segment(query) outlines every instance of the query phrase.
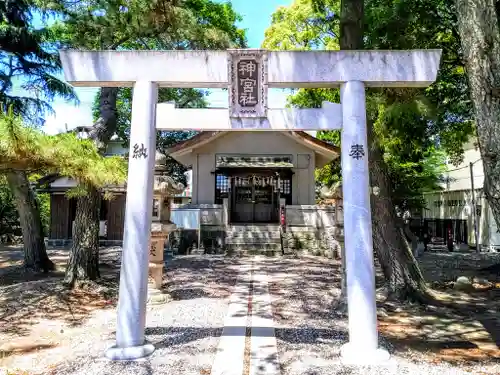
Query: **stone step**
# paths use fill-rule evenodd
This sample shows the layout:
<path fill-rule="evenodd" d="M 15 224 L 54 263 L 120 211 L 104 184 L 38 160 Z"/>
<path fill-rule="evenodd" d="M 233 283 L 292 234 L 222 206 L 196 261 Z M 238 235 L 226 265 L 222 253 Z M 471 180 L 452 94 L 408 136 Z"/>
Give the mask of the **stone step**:
<path fill-rule="evenodd" d="M 272 238 L 266 237 L 268 238 L 251 238 L 239 237 L 227 238 L 226 236 L 225 243 L 228 244 L 260 244 L 273 243 L 271 244 L 277 243 L 281 243 L 281 241 L 280 237 Z"/>
<path fill-rule="evenodd" d="M 264 224 L 260 225 L 254 224 L 250 224 L 248 225 L 229 225 L 226 230 L 226 232 L 272 232 L 276 231 L 279 232 L 280 225 L 276 224 Z"/>
<path fill-rule="evenodd" d="M 281 243 L 266 243 L 264 244 L 226 244 L 226 255 L 239 255 L 237 256 L 254 255 L 278 256 L 282 255 Z"/>
<path fill-rule="evenodd" d="M 280 236 L 280 232 L 230 232 L 226 233 L 226 239 L 246 239 L 250 240 L 257 239 L 255 240 L 268 239 L 278 239 L 282 236 Z"/>

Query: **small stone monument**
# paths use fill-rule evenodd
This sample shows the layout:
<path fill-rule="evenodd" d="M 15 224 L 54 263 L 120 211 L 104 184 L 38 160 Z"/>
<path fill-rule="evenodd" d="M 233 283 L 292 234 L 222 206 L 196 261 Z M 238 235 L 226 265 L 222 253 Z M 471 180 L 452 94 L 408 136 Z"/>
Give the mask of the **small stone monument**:
<path fill-rule="evenodd" d="M 171 197 L 184 191 L 184 185 L 175 182 L 172 178 L 164 174 L 166 170 L 166 156 L 158 152 L 155 154 L 155 167 L 153 212 L 157 210 L 157 215 L 153 215 L 153 219 L 151 227 L 151 235 L 149 265 L 148 304 L 160 304 L 168 302 L 170 296 L 162 291 L 162 281 L 164 262 L 164 248 L 165 242 L 171 232 L 175 230 L 176 225 L 170 221 L 171 203 Z"/>
<path fill-rule="evenodd" d="M 325 227 L 325 237 L 327 249 L 324 251 L 324 255 L 328 258 L 342 258 L 342 245 L 338 240 L 343 236 L 342 231 L 338 226 L 338 224 L 343 222 L 342 190 L 342 186 L 341 182 L 337 182 L 330 187 L 323 186 L 320 191 L 320 197 L 324 204 L 335 206 L 335 220 L 334 218 L 335 226 Z"/>

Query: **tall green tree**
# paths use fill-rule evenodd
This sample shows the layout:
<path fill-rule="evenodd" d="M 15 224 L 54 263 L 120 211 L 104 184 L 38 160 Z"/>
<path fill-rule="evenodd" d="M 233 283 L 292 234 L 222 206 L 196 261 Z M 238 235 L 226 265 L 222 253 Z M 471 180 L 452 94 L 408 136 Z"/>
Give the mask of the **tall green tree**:
<path fill-rule="evenodd" d="M 463 101 L 455 97 L 451 100 L 442 95 L 431 102 L 428 94 L 419 97 L 415 95 L 402 103 L 388 107 L 383 100 L 383 96 L 368 96 L 370 106 L 374 113 L 382 112 L 377 123 L 377 131 L 383 139 L 384 153 L 391 178 L 395 183 L 391 195 L 396 205 L 402 210 L 416 211 L 423 206 L 422 192 L 437 188 L 444 158 L 451 155 L 454 162 L 460 162 L 461 153 L 461 145 L 472 128 L 470 121 L 465 128 L 469 130 L 458 132 L 453 131 L 453 119 L 457 117 L 456 112 L 448 118 L 446 127 L 432 122 L 432 127 L 427 127 L 436 116 L 445 117 L 441 112 L 430 108 L 443 99 L 454 105 L 463 107 Z M 320 4 L 311 0 L 297 0 L 291 6 L 278 9 L 273 16 L 271 27 L 267 28 L 264 46 L 273 49 L 339 49 L 340 1 L 332 1 Z M 323 101 L 340 102 L 339 89 L 301 89 L 287 99 L 290 105 L 298 107 L 320 107 Z M 316 180 L 323 185 L 331 186 L 340 180 L 340 161 L 334 161 L 316 172 Z M 395 25 L 385 25 L 378 28 L 366 26 L 369 31 L 365 37 L 365 42 L 374 40 L 389 40 L 382 32 L 387 29 L 392 30 Z M 322 131 L 316 136 L 340 146 L 340 131 Z M 369 8 L 365 11 L 371 19 L 367 24 L 377 24 L 388 21 L 384 19 L 377 21 L 375 13 L 380 16 L 381 10 L 374 11 Z M 402 17 L 397 14 L 387 14 L 388 19 L 398 18 L 403 25 Z M 388 42 L 383 46 L 380 42 L 371 48 L 389 49 Z M 447 50 L 455 51 L 456 44 L 451 44 Z M 414 48 L 407 43 L 400 48 Z M 419 124 L 417 135 L 415 132 L 416 120 Z M 452 87 L 449 78 L 446 87 Z M 447 156 L 441 149 L 446 146 Z M 412 124 L 410 133 L 408 124 Z M 429 39 L 427 35 L 421 39 Z"/>
<path fill-rule="evenodd" d="M 78 140 L 74 134 L 65 134 L 54 136 L 49 136 L 34 128 L 23 125 L 20 116 L 0 114 L 0 173 L 9 175 L 11 170 L 22 171 L 26 173 L 57 173 L 63 176 L 70 176 L 77 179 L 83 186 L 90 184 L 101 187 L 111 184 L 120 184 L 125 181 L 126 173 L 126 162 L 121 158 L 117 157 L 105 158 L 101 156 L 93 143 L 88 140 Z M 87 260 L 79 262 L 80 266 L 70 271 L 76 273 L 86 273 L 90 271 L 84 268 L 86 267 L 93 271 L 96 267 Z M 70 191 L 71 195 L 77 196 L 88 193 L 79 188 Z M 49 259 L 37 258 L 24 261 L 47 263 Z M 38 221 L 38 225 L 43 226 L 39 216 L 30 218 Z M 22 221 L 27 213 L 21 211 L 19 213 Z M 24 181 L 16 181 L 18 185 Z M 29 197 L 34 200 L 38 203 L 34 197 Z M 19 199 L 14 193 L 15 199 Z"/>
<path fill-rule="evenodd" d="M 44 46 L 49 33 L 46 28 L 34 29 L 32 25 L 33 19 L 33 12 L 44 10 L 36 7 L 34 2 L 29 0 L 17 0 L 15 1 L 3 1 L 0 5 L 0 102 L 4 112 L 10 109 L 16 114 L 21 115 L 27 122 L 39 125 L 43 124 L 45 116 L 53 113 L 50 102 L 57 96 L 70 101 L 77 100 L 71 87 L 57 77 L 61 70 L 58 54 Z"/>
<path fill-rule="evenodd" d="M 94 0 L 86 2 L 61 1 L 55 9 L 62 15 L 63 21 L 52 26 L 53 38 L 60 47 L 95 49 L 215 49 L 244 46 L 246 42 L 243 30 L 238 29 L 235 24 L 241 17 L 234 12 L 230 3 L 219 3 L 208 0 L 130 0 Z M 81 255 L 71 257 L 68 270 L 79 266 L 72 263 L 90 258 L 82 254 L 92 254 L 95 259 L 98 255 L 98 215 L 101 195 L 97 188 L 90 184 L 84 187 L 89 193 L 78 198 L 75 225 L 76 234 L 70 252 Z M 99 104 L 99 114 L 90 133 L 90 137 L 96 144 L 100 151 L 104 152 L 111 136 L 118 131 L 118 111 L 117 107 L 119 88 L 108 87 L 100 89 Z M 86 274 L 67 275 L 68 284 L 74 284 L 75 279 L 70 282 L 69 277 L 77 277 L 81 279 L 95 279 L 99 272 L 93 271 Z M 98 262 L 92 259 L 91 263 L 97 266 Z"/>
<path fill-rule="evenodd" d="M 466 65 L 467 74 L 470 87 L 470 95 L 473 103 L 480 151 L 483 163 L 484 175 L 484 183 L 483 190 L 488 203 L 492 210 L 497 226 L 500 227 L 500 78 L 500 36 L 498 12 L 499 2 L 492 0 L 455 0 L 458 19 L 459 32 L 461 39 L 461 44 Z"/>
<path fill-rule="evenodd" d="M 374 247 L 393 295 L 404 298 L 428 299 L 429 294 L 409 247 L 407 237 L 411 236 L 396 213 L 395 204 L 402 208 L 413 208 L 421 204 L 418 198 L 423 190 L 436 187 L 441 170 L 439 166 L 443 159 L 442 148 L 459 161 L 462 153 L 461 146 L 472 130 L 465 78 L 460 63 L 453 15 L 439 2 L 424 6 L 429 1 L 382 0 L 376 1 L 298 0 L 288 9 L 296 8 L 310 13 L 297 16 L 298 12 L 282 8 L 276 12 L 279 16 L 273 17 L 273 24 L 267 31 L 264 47 L 279 48 L 287 43 L 297 49 L 309 49 L 311 45 L 321 47 L 335 44 L 331 39 L 337 39 L 341 49 L 360 49 L 367 48 L 380 49 L 443 48 L 445 70 L 441 72 L 437 83 L 427 90 L 403 89 L 369 90 L 367 97 L 367 106 L 370 152 L 369 156 L 371 184 L 380 188 L 378 197 L 372 196 Z M 319 107 L 323 100 L 339 101 L 339 90 L 311 90 L 300 90 L 290 99 L 291 105 Z M 327 183 L 336 182 L 339 171 L 338 165 L 333 165 L 318 174 Z M 319 135 L 335 142 L 339 141 L 338 133 L 327 132 Z"/>
<path fill-rule="evenodd" d="M 71 87 L 56 77 L 61 68 L 57 54 L 46 48 L 45 42 L 47 38 L 48 32 L 45 28 L 35 30 L 32 26 L 33 11 L 42 9 L 36 7 L 34 2 L 29 0 L 18 0 L 14 1 L 3 1 L 0 5 L 0 111 L 12 110 L 14 114 L 22 116 L 24 120 L 32 124 L 39 125 L 43 123 L 43 119 L 46 114 L 51 112 L 50 102 L 57 96 L 70 100 L 76 99 Z M 40 217 L 40 209 L 34 192 L 31 188 L 28 176 L 21 170 L 12 169 L 6 172 L 7 181 L 15 199 L 17 210 L 19 214 L 24 246 L 24 264 L 27 269 L 47 271 L 55 268 L 46 253 L 42 223 Z M 23 91 L 30 94 L 22 96 L 16 93 Z"/>

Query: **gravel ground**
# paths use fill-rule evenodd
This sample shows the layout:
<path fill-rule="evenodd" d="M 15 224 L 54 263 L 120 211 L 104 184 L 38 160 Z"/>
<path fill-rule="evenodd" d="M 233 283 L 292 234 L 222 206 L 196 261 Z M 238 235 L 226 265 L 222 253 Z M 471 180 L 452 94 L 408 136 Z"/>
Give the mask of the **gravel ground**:
<path fill-rule="evenodd" d="M 457 251 L 451 253 L 446 251 L 428 251 L 418 259 L 425 278 L 427 282 L 440 281 L 438 282 L 454 281 L 460 276 L 469 276 L 476 275 L 478 270 L 496 263 L 500 263 L 500 252 L 482 253 L 476 253 L 472 251 L 461 252 Z M 494 275 L 480 275 L 489 278 L 489 280 L 494 282 L 496 281 L 490 277 Z"/>
<path fill-rule="evenodd" d="M 347 319 L 334 310 L 340 294 L 339 273 L 339 262 L 313 257 L 302 257 L 298 259 L 282 258 L 266 262 L 265 266 L 273 280 L 271 290 L 279 355 L 283 375 L 360 374 L 364 375 L 377 374 L 415 374 L 429 375 L 434 374 L 446 375 L 479 374 L 500 374 L 500 365 L 490 363 L 483 366 L 478 364 L 465 367 L 454 366 L 443 362 L 437 363 L 422 362 L 420 353 L 394 353 L 394 348 L 384 337 L 380 338 L 381 345 L 389 350 L 392 354 L 390 361 L 383 366 L 355 367 L 341 365 L 339 355 L 341 345 L 347 341 Z"/>
<path fill-rule="evenodd" d="M 102 375 L 129 374 L 133 375 L 160 374 L 209 374 L 223 327 L 229 296 L 233 288 L 238 271 L 239 260 L 214 256 L 209 257 L 197 256 L 179 256 L 168 266 L 164 281 L 164 286 L 174 300 L 166 304 L 147 308 L 146 339 L 155 345 L 156 351 L 147 359 L 135 362 L 112 362 L 103 358 L 105 350 L 114 344 L 116 321 L 116 309 L 99 309 L 92 312 L 83 323 L 71 328 L 60 321 L 54 322 L 54 326 L 57 331 L 56 345 L 51 348 L 8 357 L 8 367 L 2 367 L 6 371 L 19 371 L 11 373 L 26 374 L 21 370 L 26 369 L 28 374 L 73 375 L 95 374 Z M 102 267 L 116 271 L 120 261 L 120 253 L 119 248 L 106 252 L 106 264 Z M 113 281 L 105 283 L 112 293 L 111 302 L 116 305 L 117 277 L 112 277 Z M 33 320 L 29 323 L 45 326 L 49 325 L 51 320 Z M 4 372 L 0 363 L 0 373 Z M 110 275 L 114 272 L 106 272 Z"/>
<path fill-rule="evenodd" d="M 77 356 L 53 369 L 55 374 L 81 375 L 94 374 L 104 375 L 127 374 L 141 375 L 152 374 L 201 374 L 210 370 L 221 333 L 224 319 L 227 308 L 227 301 L 220 299 L 198 298 L 194 300 L 176 301 L 155 309 L 148 310 L 146 336 L 148 341 L 155 344 L 156 350 L 151 357 L 139 362 L 113 362 L 103 359 L 103 354 L 107 347 L 113 344 L 112 340 L 98 340 L 94 342 L 86 341 L 74 348 Z M 114 326 L 114 321 L 109 323 Z"/>
<path fill-rule="evenodd" d="M 75 325 L 63 320 L 61 314 L 51 319 L 54 310 L 59 311 L 69 301 L 62 299 L 49 310 L 34 306 L 30 298 L 46 297 L 59 287 L 60 280 L 56 278 L 22 283 L 14 278 L 0 292 L 11 303 L 19 293 L 34 288 L 33 297 L 24 294 L 24 306 L 30 305 L 30 309 L 24 312 L 2 306 L 11 318 L 10 328 L 22 328 L 21 333 L 3 331 L 0 323 L 0 341 L 15 334 L 24 336 L 31 329 L 31 338 L 39 331 L 53 338 L 56 345 L 41 350 L 8 357 L 9 369 L 29 369 L 29 374 L 60 375 L 107 375 L 194 374 L 209 375 L 223 326 L 228 300 L 238 274 L 239 265 L 248 262 L 248 258 L 225 258 L 218 256 L 180 256 L 168 265 L 164 280 L 164 286 L 174 300 L 167 304 L 148 308 L 146 338 L 158 348 L 150 358 L 136 362 L 109 362 L 102 357 L 106 348 L 114 344 L 116 317 L 117 272 L 120 259 L 120 250 L 115 248 L 103 252 L 102 261 L 111 307 L 92 309 L 88 316 L 78 310 L 82 321 Z M 282 375 L 385 374 L 496 375 L 500 374 L 500 364 L 469 364 L 461 366 L 447 364 L 442 361 L 430 362 L 424 353 L 416 349 L 402 351 L 382 336 L 381 344 L 393 354 L 386 366 L 356 368 L 341 365 L 339 355 L 341 345 L 347 341 L 347 319 L 335 309 L 340 293 L 340 262 L 317 257 L 304 256 L 300 258 L 262 258 L 258 260 L 271 278 L 270 291 L 273 298 L 273 309 Z M 423 266 L 443 268 L 448 256 L 432 254 L 421 260 Z M 472 261 L 465 255 L 452 255 L 461 273 Z M 473 268 L 483 267 L 483 256 L 478 256 L 477 262 Z"/>

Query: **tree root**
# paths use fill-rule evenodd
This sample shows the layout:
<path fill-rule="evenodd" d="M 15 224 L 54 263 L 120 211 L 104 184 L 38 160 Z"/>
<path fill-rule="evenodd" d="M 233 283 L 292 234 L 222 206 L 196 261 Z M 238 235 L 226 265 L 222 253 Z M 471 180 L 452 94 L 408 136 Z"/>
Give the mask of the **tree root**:
<path fill-rule="evenodd" d="M 408 288 L 402 290 L 392 291 L 389 293 L 386 301 L 389 301 L 401 303 L 406 301 L 412 303 L 416 303 L 423 306 L 431 306 L 449 309 L 461 314 L 466 313 L 487 313 L 489 309 L 473 305 L 475 306 L 460 305 L 457 301 L 456 297 L 446 293 L 438 291 L 426 285 L 422 290 L 412 290 Z"/>
<path fill-rule="evenodd" d="M 44 260 L 31 265 L 24 263 L 24 269 L 31 272 L 36 273 L 45 273 L 52 272 L 56 270 L 56 266 L 54 262 L 53 262 L 48 258 Z"/>
<path fill-rule="evenodd" d="M 80 290 L 84 291 L 101 293 L 106 288 L 99 284 L 97 280 L 83 279 L 85 280 L 78 279 L 75 277 L 63 281 L 63 285 L 69 289 L 76 290 Z"/>

